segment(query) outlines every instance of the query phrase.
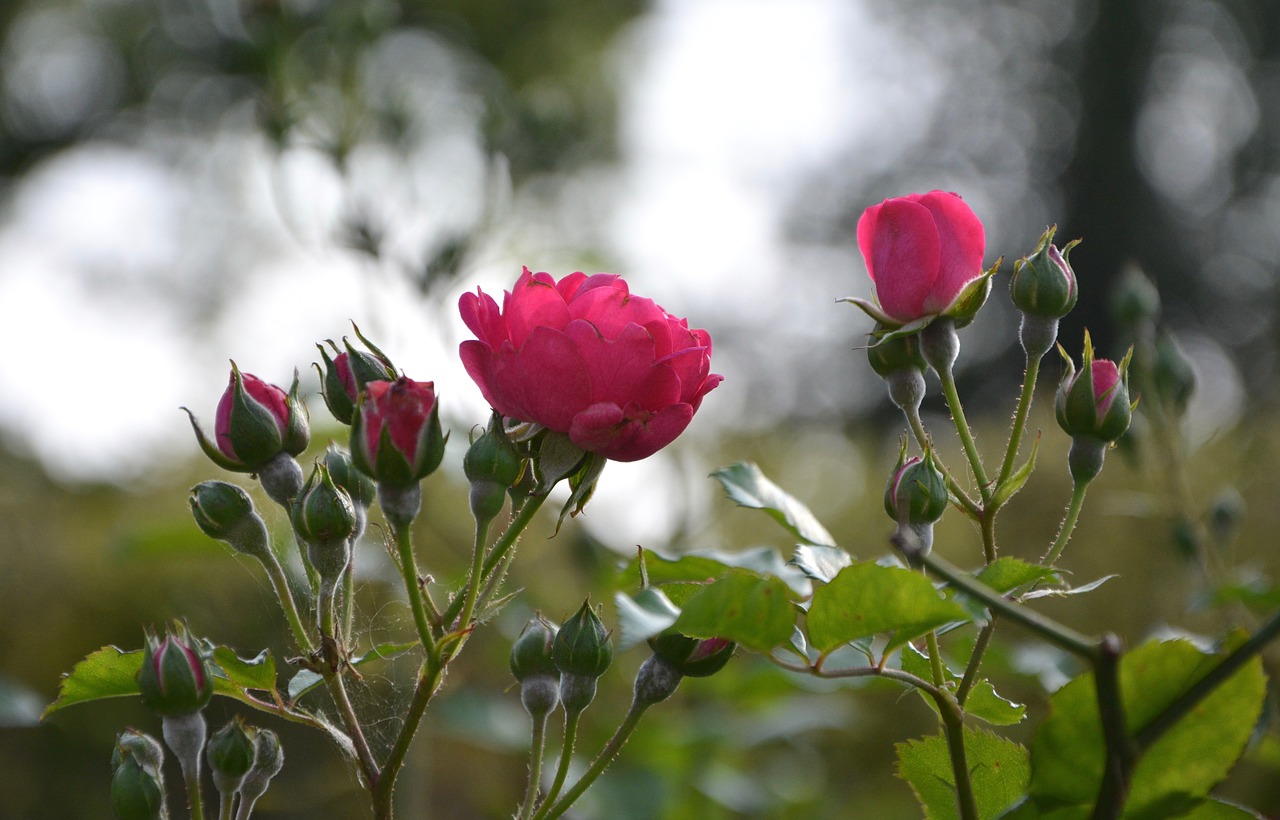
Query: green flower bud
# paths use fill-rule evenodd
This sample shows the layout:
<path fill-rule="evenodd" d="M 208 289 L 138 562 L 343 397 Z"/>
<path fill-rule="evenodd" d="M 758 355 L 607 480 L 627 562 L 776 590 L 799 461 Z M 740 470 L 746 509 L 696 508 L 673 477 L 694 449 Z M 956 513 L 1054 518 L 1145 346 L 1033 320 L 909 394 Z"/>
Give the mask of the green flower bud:
<path fill-rule="evenodd" d="M 735 653 L 736 643 L 725 638 L 695 639 L 673 632 L 667 632 L 649 640 L 649 644 L 654 653 L 668 662 L 684 676 L 695 677 L 704 677 L 712 675 L 721 670 Z"/>
<path fill-rule="evenodd" d="M 668 659 L 654 653 L 639 668 L 635 681 L 633 698 L 637 704 L 651 705 L 667 699 L 673 694 L 684 676 Z"/>
<path fill-rule="evenodd" d="M 1196 386 L 1196 378 L 1190 362 L 1172 334 L 1166 330 L 1159 333 L 1155 343 L 1155 360 L 1153 368 L 1153 379 L 1155 393 L 1164 406 L 1172 410 L 1174 414 L 1181 415 L 1185 410 Z"/>
<path fill-rule="evenodd" d="M 233 794 L 239 789 L 244 777 L 253 765 L 255 753 L 254 729 L 246 725 L 241 717 L 237 716 L 210 736 L 206 749 L 206 754 L 216 787 L 223 796 Z"/>
<path fill-rule="evenodd" d="M 376 498 L 377 486 L 373 480 L 355 467 L 350 453 L 335 444 L 331 443 L 326 449 L 323 459 L 323 463 L 336 485 L 346 491 L 355 506 L 368 508 Z"/>
<path fill-rule="evenodd" d="M 869 363 L 874 371 L 884 379 L 888 379 L 890 375 L 902 370 L 912 370 L 923 372 L 928 366 L 920 349 L 920 334 L 911 334 L 877 342 L 867 349 Z M 878 325 L 876 331 L 887 330 L 884 326 Z"/>
<path fill-rule="evenodd" d="M 146 734 L 128 728 L 119 737 L 111 758 L 113 773 L 110 790 L 113 813 L 120 820 L 154 820 L 167 817 L 163 771 L 164 752 L 159 742 Z"/>
<path fill-rule="evenodd" d="M 487 430 L 471 444 L 464 457 L 464 472 L 470 484 L 470 504 L 473 515 L 478 521 L 489 521 L 501 511 L 507 490 L 515 483 L 521 474 L 522 461 L 518 452 L 503 430 L 501 416 L 494 412 Z"/>
<path fill-rule="evenodd" d="M 1141 325 L 1154 322 L 1159 315 L 1161 306 L 1159 292 L 1147 276 L 1137 266 L 1131 266 L 1122 273 L 1112 293 L 1111 307 L 1116 323 L 1133 335 Z"/>
<path fill-rule="evenodd" d="M 905 458 L 905 446 L 897 466 L 886 487 L 884 495 L 884 507 L 888 515 L 896 522 L 916 525 L 933 523 L 940 519 L 948 507 L 949 499 L 945 478 L 935 465 L 932 450 L 928 450 L 923 457 L 916 456 Z"/>
<path fill-rule="evenodd" d="M 239 817 L 251 817 L 253 805 L 267 790 L 271 780 L 280 772 L 284 762 L 284 754 L 277 735 L 272 730 L 259 728 L 254 733 L 254 763 L 245 775 L 239 788 L 240 800 Z"/>
<path fill-rule="evenodd" d="M 260 558 L 264 557 L 269 549 L 269 540 L 266 524 L 257 512 L 248 493 L 238 486 L 222 481 L 211 480 L 200 483 L 190 490 L 189 505 L 196 523 L 203 532 L 213 538 L 225 542 L 238 552 Z"/>
<path fill-rule="evenodd" d="M 1075 239 L 1060 250 L 1051 243 L 1057 226 L 1051 226 L 1042 234 L 1032 254 L 1016 261 L 1010 285 L 1012 301 L 1019 311 L 1039 317 L 1054 319 L 1063 317 L 1073 309 L 1078 299 L 1078 288 L 1075 274 L 1068 261 L 1069 252 L 1080 242 Z"/>
<path fill-rule="evenodd" d="M 1082 370 L 1077 373 L 1069 357 L 1063 354 L 1067 362 L 1068 370 L 1059 386 L 1055 403 L 1055 412 L 1060 427 L 1073 438 L 1086 438 L 1105 443 L 1114 442 L 1128 429 L 1132 413 L 1127 384 L 1127 370 L 1132 351 L 1118 365 L 1112 361 L 1094 358 L 1091 339 L 1086 331 Z"/>
<path fill-rule="evenodd" d="M 356 528 L 355 508 L 348 493 L 336 485 L 325 466 L 318 463 L 292 508 L 291 519 L 296 533 L 307 545 L 308 559 L 322 578 L 331 581 L 339 577 L 350 559 L 350 539 Z"/>
<path fill-rule="evenodd" d="M 175 623 L 162 640 L 148 632 L 143 662 L 137 676 L 137 682 L 144 706 L 158 715 L 165 716 L 186 714 L 201 711 L 213 695 L 213 686 L 209 661 L 205 652 L 191 636 L 185 625 Z"/>
<path fill-rule="evenodd" d="M 565 674 L 597 678 L 607 670 L 612 660 L 613 648 L 607 630 L 586 599 L 577 613 L 562 623 L 553 643 L 553 657 L 556 667 Z"/>
<path fill-rule="evenodd" d="M 512 646 L 510 658 L 510 668 L 513 675 L 519 682 L 533 675 L 555 675 L 559 671 L 554 660 L 553 649 L 558 629 L 538 612 L 526 625 Z"/>
<path fill-rule="evenodd" d="M 321 393 L 325 404 L 336 420 L 345 425 L 351 425 L 359 394 L 370 381 L 393 381 L 396 377 L 396 371 L 390 361 L 381 356 L 358 350 L 344 337 L 343 342 L 346 352 L 339 352 L 337 345 L 330 340 L 327 342 L 337 355 L 331 359 L 323 345 L 317 345 L 323 360 L 323 366 L 315 365 L 321 376 Z"/>

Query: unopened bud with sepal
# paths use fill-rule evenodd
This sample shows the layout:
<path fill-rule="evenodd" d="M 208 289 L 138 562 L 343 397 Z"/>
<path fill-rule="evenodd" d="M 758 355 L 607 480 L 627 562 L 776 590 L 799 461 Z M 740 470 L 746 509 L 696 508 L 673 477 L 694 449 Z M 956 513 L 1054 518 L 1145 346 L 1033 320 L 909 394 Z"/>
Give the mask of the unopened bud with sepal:
<path fill-rule="evenodd" d="M 132 729 L 128 729 L 121 733 L 113 750 L 111 760 L 113 771 L 110 794 L 113 813 L 118 820 L 158 820 L 168 817 L 163 774 L 164 751 L 159 742 L 150 736 Z"/>
<path fill-rule="evenodd" d="M 649 640 L 650 647 L 655 654 L 662 657 L 684 676 L 695 677 L 706 677 L 714 674 L 722 669 L 732 657 L 736 649 L 735 642 L 722 638 L 696 639 L 674 632 L 666 632 Z"/>
<path fill-rule="evenodd" d="M 255 729 L 245 724 L 242 718 L 236 716 L 220 729 L 212 733 L 206 747 L 206 755 L 215 785 L 220 793 L 225 796 L 233 794 L 238 791 L 245 776 L 253 765 L 255 754 Z"/>
<path fill-rule="evenodd" d="M 292 508 L 291 515 L 294 530 L 307 546 L 307 558 L 322 579 L 331 582 L 338 578 L 345 569 L 350 558 L 350 541 L 357 524 L 354 506 L 347 492 L 335 484 L 326 467 L 318 462 Z"/>
<path fill-rule="evenodd" d="M 513 644 L 510 657 L 510 668 L 513 675 L 521 685 L 521 702 L 530 715 L 536 718 L 547 715 L 557 707 L 560 697 L 560 673 L 554 661 L 554 646 L 557 629 L 540 614 L 535 614 Z"/>
<path fill-rule="evenodd" d="M 227 482 L 212 480 L 203 482 L 190 489 L 189 503 L 195 522 L 206 535 L 226 543 L 238 552 L 262 559 L 270 549 L 268 532 L 265 523 L 256 510 L 252 500 L 245 490 Z"/>
<path fill-rule="evenodd" d="M 198 712 L 207 705 L 213 694 L 213 684 L 209 658 L 206 651 L 183 624 L 175 623 L 161 640 L 153 633 L 147 633 L 143 660 L 136 679 L 144 706 L 156 714 L 166 716 Z"/>
<path fill-rule="evenodd" d="M 567 712 L 579 711 L 587 706 L 594 698 L 597 680 L 608 668 L 612 662 L 613 648 L 608 632 L 587 599 L 576 613 L 561 624 L 553 644 L 553 659 L 561 674 L 561 698 Z"/>
<path fill-rule="evenodd" d="M 470 484 L 469 500 L 473 516 L 479 521 L 489 521 L 501 511 L 508 490 L 521 475 L 522 460 L 515 446 L 508 437 L 502 426 L 502 417 L 494 412 L 487 428 L 469 447 L 464 457 L 464 473 Z"/>

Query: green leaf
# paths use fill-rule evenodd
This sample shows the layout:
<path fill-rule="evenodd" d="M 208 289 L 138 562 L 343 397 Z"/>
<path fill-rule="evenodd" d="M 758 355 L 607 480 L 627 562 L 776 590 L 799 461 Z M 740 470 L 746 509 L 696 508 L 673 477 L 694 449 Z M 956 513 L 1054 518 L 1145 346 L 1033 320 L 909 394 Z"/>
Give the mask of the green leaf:
<path fill-rule="evenodd" d="M 1015 804 L 1024 794 L 1030 773 L 1026 750 L 1019 745 L 982 730 L 972 729 L 966 726 L 963 731 L 967 764 L 980 818 L 995 818 Z M 924 809 L 924 816 L 930 820 L 949 820 L 959 818 L 954 777 L 947 740 L 942 735 L 896 744 L 898 776 L 908 782 Z"/>
<path fill-rule="evenodd" d="M 729 498 L 741 506 L 765 511 L 780 524 L 807 544 L 826 546 L 835 546 L 835 540 L 807 507 L 768 479 L 754 463 L 740 462 L 714 471 L 711 476 L 720 482 Z"/>
<path fill-rule="evenodd" d="M 1017 724 L 1025 718 L 1025 706 L 1006 699 L 997 694 L 992 684 L 987 680 L 981 680 L 971 688 L 964 704 L 965 713 L 993 725 L 1003 726 Z M 902 670 L 932 682 L 932 668 L 927 655 L 910 644 L 902 648 L 901 664 Z M 944 663 L 947 687 L 955 692 L 962 677 Z M 927 694 L 917 689 L 925 703 L 937 713 L 937 703 Z"/>
<path fill-rule="evenodd" d="M 1125 818 L 1166 818 L 1190 810 L 1225 776 L 1242 753 L 1261 711 L 1266 683 L 1259 658 L 1254 658 L 1212 693 L 1160 739 L 1138 760 L 1124 814 Z M 1100 784 L 1105 753 L 1091 672 L 1070 681 L 1050 698 L 1051 713 L 1035 734 L 1031 751 L 1034 770 L 1030 793 L 1042 809 L 1092 805 Z M 1130 733 L 1147 723 L 1219 662 L 1219 657 L 1203 653 L 1187 640 L 1148 642 L 1125 655 L 1120 662 L 1120 684 Z"/>
<path fill-rule="evenodd" d="M 851 565 L 853 560 L 849 553 L 838 547 L 832 547 L 801 544 L 796 549 L 789 563 L 797 568 L 808 578 L 825 583 L 829 582 L 844 568 Z"/>
<path fill-rule="evenodd" d="M 829 583 L 815 589 L 807 620 L 810 643 L 825 654 L 853 640 L 883 633 L 893 632 L 889 650 L 951 621 L 968 619 L 965 610 L 955 602 L 944 598 L 922 574 L 906 569 L 882 566 L 869 562 L 846 567 Z"/>
<path fill-rule="evenodd" d="M 997 508 L 1005 503 L 1022 488 L 1034 469 L 1036 458 L 1041 436 L 1037 434 L 1034 441 L 1030 455 L 1026 463 L 1016 471 L 998 488 L 990 503 L 993 508 Z"/>
<path fill-rule="evenodd" d="M 983 568 L 975 575 L 983 583 L 1001 593 L 1009 592 L 1023 585 L 1046 579 L 1053 576 L 1056 571 L 1052 568 L 1028 563 L 1015 558 L 1000 558 Z"/>
<path fill-rule="evenodd" d="M 661 633 L 674 624 L 681 612 L 662 591 L 649 587 L 629 596 L 620 592 L 615 594 L 619 631 L 619 651 L 623 651 Z"/>
<path fill-rule="evenodd" d="M 274 690 L 276 685 L 276 669 L 274 660 L 269 650 L 264 650 L 255 658 L 248 660 L 240 659 L 233 650 L 224 646 L 219 646 L 214 649 L 213 660 L 222 671 L 230 682 L 246 690 L 250 689 L 270 691 Z"/>
<path fill-rule="evenodd" d="M 70 705 L 107 698 L 139 694 L 136 678 L 143 661 L 143 650 L 125 652 L 114 646 L 105 646 L 92 653 L 73 667 L 72 671 L 64 676 L 61 682 L 58 698 L 45 709 L 42 720 L 53 712 Z"/>
<path fill-rule="evenodd" d="M 748 569 L 761 575 L 777 577 L 789 584 L 799 595 L 807 595 L 810 587 L 801 572 L 783 562 L 780 555 L 772 547 L 762 547 L 738 551 L 703 550 L 690 552 L 675 556 L 666 555 L 646 548 L 643 554 L 649 585 L 659 586 L 676 582 L 707 582 L 724 576 L 734 568 Z M 640 585 L 639 556 L 628 563 L 615 583 L 618 588 L 634 588 Z"/>
<path fill-rule="evenodd" d="M 1211 799 L 1202 802 L 1189 812 L 1180 816 L 1180 820 L 1261 820 L 1262 815 L 1250 809 L 1221 801 Z"/>
<path fill-rule="evenodd" d="M 686 636 L 698 638 L 724 637 L 733 640 L 747 648 L 766 653 L 780 645 L 790 643 L 795 617 L 788 587 L 777 578 L 764 578 L 742 570 L 734 570 L 731 574 L 716 581 L 689 599 L 673 627 Z"/>

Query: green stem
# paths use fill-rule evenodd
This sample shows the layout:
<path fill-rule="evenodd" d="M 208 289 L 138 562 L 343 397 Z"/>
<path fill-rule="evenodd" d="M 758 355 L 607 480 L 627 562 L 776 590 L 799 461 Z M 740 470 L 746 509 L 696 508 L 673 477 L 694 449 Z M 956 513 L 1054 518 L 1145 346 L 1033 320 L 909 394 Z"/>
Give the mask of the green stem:
<path fill-rule="evenodd" d="M 1112 820 L 1120 816 L 1126 799 L 1133 770 L 1137 762 L 1139 751 L 1127 728 L 1127 723 L 1119 681 L 1119 662 L 1123 651 L 1117 636 L 1109 634 L 1101 639 L 1094 661 L 1095 691 L 1106 752 L 1102 781 L 1092 817 L 1096 820 Z"/>
<path fill-rule="evenodd" d="M 302 653 L 308 655 L 314 652 L 314 647 L 300 616 L 283 569 L 278 559 L 273 552 L 267 549 L 265 557 L 259 557 L 262 563 L 284 612 L 295 642 Z"/>
<path fill-rule="evenodd" d="M 233 820 L 234 803 L 236 792 L 227 792 L 221 794 L 220 801 L 219 820 Z"/>
<path fill-rule="evenodd" d="M 518 540 L 547 498 L 546 494 L 529 498 L 504 532 L 490 550 L 484 562 L 480 577 L 486 583 L 497 565 Z M 444 612 L 441 619 L 444 624 L 451 624 L 458 616 L 464 603 L 463 596 L 456 596 Z"/>
<path fill-rule="evenodd" d="M 185 787 L 188 797 L 188 802 L 191 820 L 204 820 L 203 803 L 199 779 L 199 774 L 198 770 L 192 773 L 184 766 L 183 770 Z"/>
<path fill-rule="evenodd" d="M 379 770 L 347 692 L 341 668 L 335 673 L 326 675 L 326 683 L 348 733 L 355 747 L 358 762 L 366 783 L 370 788 L 379 781 Z"/>
<path fill-rule="evenodd" d="M 465 630 L 469 627 L 474 612 L 477 599 L 482 583 L 481 576 L 485 551 L 485 545 L 490 522 L 477 520 L 474 543 L 472 565 L 464 596 L 465 600 L 463 606 L 461 616 L 458 621 L 458 630 Z"/>
<path fill-rule="evenodd" d="M 633 700 L 631 706 L 619 727 L 579 780 L 564 795 L 548 808 L 544 807 L 536 816 L 540 820 L 553 820 L 561 815 L 595 782 L 616 756 L 635 729 L 644 713 L 650 704 Z"/>
<path fill-rule="evenodd" d="M 991 619 L 980 629 L 976 638 L 974 647 L 961 681 L 956 692 L 956 699 L 958 704 L 963 707 L 971 690 L 978 680 L 978 674 L 983 656 L 989 645 L 995 629 L 996 619 L 993 612 Z"/>
<path fill-rule="evenodd" d="M 960 820 L 979 820 L 980 816 L 970 776 L 964 739 L 963 712 L 954 699 L 943 690 L 939 690 L 934 696 L 942 719 L 955 781 L 956 797 Z"/>
<path fill-rule="evenodd" d="M 929 631 L 926 636 L 926 642 L 931 668 L 931 674 L 934 685 L 938 687 L 943 687 L 946 682 L 946 678 L 945 671 L 935 631 Z"/>
<path fill-rule="evenodd" d="M 533 718 L 532 725 L 531 754 L 529 779 L 520 815 L 521 820 L 529 820 L 532 815 L 538 792 L 541 774 L 541 767 L 545 745 L 545 731 L 548 715 L 544 713 Z"/>
<path fill-rule="evenodd" d="M 938 372 L 945 399 L 974 476 L 979 486 L 979 491 L 984 504 L 990 500 L 992 492 L 972 434 L 964 413 L 951 368 L 947 367 Z"/>
<path fill-rule="evenodd" d="M 1084 502 L 1089 482 L 1078 482 L 1074 484 L 1072 496 L 1055 540 L 1049 550 L 1042 558 L 1040 562 L 1042 566 L 1053 567 L 1071 538 Z"/>
<path fill-rule="evenodd" d="M 1256 632 L 1226 656 L 1212 669 L 1135 733 L 1135 740 L 1140 749 L 1147 749 L 1191 711 L 1215 689 L 1228 679 L 1270 642 L 1280 636 L 1280 610 Z"/>
<path fill-rule="evenodd" d="M 389 523 L 397 549 L 403 582 L 409 598 L 409 602 L 419 639 L 425 648 L 431 647 L 433 640 L 429 622 L 423 602 L 419 575 L 411 541 L 411 528 L 410 521 L 389 517 Z"/>
<path fill-rule="evenodd" d="M 1068 627 L 1023 606 L 1009 601 L 993 589 L 936 555 L 915 553 L 907 555 L 909 561 L 921 564 L 932 574 L 941 578 L 952 586 L 981 601 L 995 612 L 1005 616 L 1039 635 L 1059 648 L 1094 662 L 1098 654 L 1096 642 L 1073 630 Z"/>
<path fill-rule="evenodd" d="M 354 573 L 355 551 L 356 544 L 354 538 L 350 541 L 349 552 L 351 557 L 343 573 L 342 580 L 342 629 L 339 637 L 344 646 L 352 646 L 351 638 L 353 631 L 354 605 Z"/>
<path fill-rule="evenodd" d="M 548 806 L 552 804 L 559 794 L 567 777 L 572 759 L 572 754 L 575 743 L 579 720 L 582 710 L 576 710 L 572 713 L 566 712 L 564 733 L 562 746 L 556 773 L 552 784 L 544 800 L 543 806 Z"/>
<path fill-rule="evenodd" d="M 997 482 L 997 487 L 1002 486 L 1012 474 L 1034 394 L 1041 358 L 1028 355 L 1023 384 L 1014 419 L 1013 427 Z"/>
<path fill-rule="evenodd" d="M 443 676 L 443 661 L 432 643 L 428 648 L 428 652 L 403 723 L 385 763 L 372 791 L 374 817 L 378 820 L 389 820 L 392 816 L 392 798 L 395 780 L 403 765 L 410 744 L 432 697 L 439 687 Z"/>
<path fill-rule="evenodd" d="M 949 491 L 959 502 L 972 517 L 978 517 L 982 510 L 968 495 L 953 477 L 948 468 L 940 459 L 935 458 L 935 464 L 943 475 Z M 932 445 L 927 432 L 924 427 L 918 411 L 918 407 L 902 409 L 915 439 L 922 451 L 930 449 Z"/>

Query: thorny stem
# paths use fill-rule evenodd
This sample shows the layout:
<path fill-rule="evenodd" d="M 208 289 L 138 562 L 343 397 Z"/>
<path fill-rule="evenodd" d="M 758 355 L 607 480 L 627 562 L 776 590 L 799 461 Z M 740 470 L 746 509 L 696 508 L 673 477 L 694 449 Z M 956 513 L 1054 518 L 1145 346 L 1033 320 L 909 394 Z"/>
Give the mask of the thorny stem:
<path fill-rule="evenodd" d="M 964 413 L 951 368 L 947 367 L 938 372 L 944 396 L 955 426 L 979 489 L 983 504 L 989 502 L 992 492 L 971 431 Z"/>
<path fill-rule="evenodd" d="M 1102 781 L 1092 817 L 1096 820 L 1111 820 L 1120 816 L 1127 794 L 1132 773 L 1137 762 L 1139 750 L 1128 730 L 1119 681 L 1119 662 L 1124 648 L 1116 635 L 1108 634 L 1100 640 L 1094 661 L 1095 689 L 1105 748 L 1105 761 Z"/>
<path fill-rule="evenodd" d="M 475 609 L 477 599 L 482 583 L 481 575 L 489 526 L 489 522 L 477 520 L 475 534 L 472 565 L 469 578 L 466 586 L 461 616 L 458 622 L 458 628 L 464 630 L 470 625 Z"/>
<path fill-rule="evenodd" d="M 425 649 L 431 647 L 433 640 L 430 626 L 423 603 L 419 576 L 412 546 L 410 521 L 402 520 L 397 517 L 389 517 L 388 521 L 397 550 L 403 582 L 409 598 L 409 602 L 419 639 Z"/>
<path fill-rule="evenodd" d="M 651 704 L 643 703 L 633 699 L 631 706 L 617 730 L 578 781 L 560 798 L 553 804 L 545 807 L 534 816 L 539 820 L 553 820 L 561 815 L 595 782 L 616 756 L 635 729 L 644 713 Z"/>
<path fill-rule="evenodd" d="M 268 549 L 265 556 L 259 558 L 266 572 L 284 612 L 295 642 L 302 653 L 309 655 L 315 650 L 300 616 L 282 567 L 277 557 Z"/>
<path fill-rule="evenodd" d="M 974 647 L 962 678 L 956 692 L 956 698 L 959 705 L 963 707 L 971 690 L 977 681 L 982 658 L 989 644 L 995 629 L 996 620 L 994 614 L 991 618 L 979 631 L 976 638 Z"/>
<path fill-rule="evenodd" d="M 1041 565 L 1049 567 L 1054 566 L 1070 539 L 1075 527 L 1084 502 L 1089 482 L 1076 482 L 1073 487 L 1073 491 L 1069 504 L 1055 540 L 1049 550 L 1040 561 Z"/>
<path fill-rule="evenodd" d="M 489 551 L 479 577 L 484 581 L 480 586 L 486 585 L 493 575 L 495 568 L 518 540 L 547 498 L 546 494 L 530 497 Z M 446 625 L 451 624 L 458 616 L 464 604 L 464 596 L 456 596 L 441 616 L 441 622 Z"/>
<path fill-rule="evenodd" d="M 335 671 L 326 674 L 326 684 L 345 725 L 356 750 L 357 760 L 366 783 L 371 787 L 379 781 L 379 770 L 345 687 L 342 667 Z"/>
<path fill-rule="evenodd" d="M 545 730 L 549 713 L 545 712 L 533 717 L 532 726 L 531 753 L 529 779 L 524 798 L 520 815 L 521 820 L 529 820 L 532 814 L 536 800 L 541 777 L 541 768 L 545 745 Z"/>
<path fill-rule="evenodd" d="M 935 464 L 944 477 L 949 491 L 959 502 L 971 516 L 976 517 L 980 514 L 981 509 L 960 486 L 951 474 L 948 468 L 940 459 L 936 459 Z M 918 408 L 904 408 L 903 411 L 917 443 L 922 451 L 931 447 L 931 442 L 920 417 Z"/>
<path fill-rule="evenodd" d="M 555 801 L 561 790 L 569 772 L 581 710 L 570 712 L 566 710 L 565 726 L 562 745 L 556 773 L 553 782 L 544 799 L 544 806 L 550 805 Z"/>
<path fill-rule="evenodd" d="M 427 654 L 403 723 L 381 772 L 372 790 L 374 816 L 379 820 L 389 820 L 392 816 L 392 797 L 395 779 L 403 765 L 409 746 L 420 723 L 429 702 L 442 682 L 444 666 L 440 652 L 434 644 L 429 644 Z"/>
<path fill-rule="evenodd" d="M 1009 478 L 1013 471 L 1029 411 L 1033 400 L 1034 389 L 1036 385 L 1041 358 L 1028 355 L 1021 395 L 1016 410 L 1012 429 L 1008 443 L 1004 460 L 996 483 L 997 487 L 1002 486 Z"/>

